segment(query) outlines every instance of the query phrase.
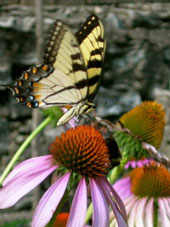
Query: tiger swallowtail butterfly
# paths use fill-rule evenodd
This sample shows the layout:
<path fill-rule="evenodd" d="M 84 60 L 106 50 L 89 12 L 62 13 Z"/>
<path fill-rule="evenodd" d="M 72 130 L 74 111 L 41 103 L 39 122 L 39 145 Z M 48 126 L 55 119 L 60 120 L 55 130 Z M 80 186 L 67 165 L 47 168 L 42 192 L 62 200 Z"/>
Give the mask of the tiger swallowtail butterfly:
<path fill-rule="evenodd" d="M 21 104 L 25 104 L 30 108 L 46 107 L 51 106 L 60 106 L 62 107 L 69 106 L 68 110 L 58 121 L 57 125 L 63 124 L 69 120 L 74 116 L 89 112 L 94 107 L 94 103 L 92 101 L 99 87 L 102 67 L 105 53 L 106 42 L 105 42 L 103 25 L 97 16 L 93 14 L 89 17 L 76 34 L 73 34 L 69 28 L 62 22 L 58 20 L 55 22 L 51 32 L 50 38 L 47 44 L 43 58 L 43 63 L 40 65 L 32 67 L 26 71 L 23 72 L 21 77 L 16 82 L 14 86 L 8 86 L 13 92 L 13 94 Z"/>

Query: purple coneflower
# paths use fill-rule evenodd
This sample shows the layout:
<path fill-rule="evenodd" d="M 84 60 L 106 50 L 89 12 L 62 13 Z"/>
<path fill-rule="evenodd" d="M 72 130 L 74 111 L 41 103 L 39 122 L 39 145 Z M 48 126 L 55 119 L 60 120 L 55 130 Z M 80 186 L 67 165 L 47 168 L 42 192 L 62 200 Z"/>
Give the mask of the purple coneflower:
<path fill-rule="evenodd" d="M 124 202 L 128 217 L 128 221 L 129 227 L 170 227 L 170 174 L 168 170 L 164 165 L 156 163 L 154 161 L 149 164 L 136 168 L 130 172 L 129 176 L 117 181 L 114 185 L 115 189 Z M 111 212 L 110 216 L 112 220 L 110 227 L 118 226 L 116 223 Z"/>
<path fill-rule="evenodd" d="M 80 126 L 73 129 L 69 129 L 59 137 L 57 137 L 51 146 L 50 151 L 50 155 L 43 156 L 29 159 L 17 165 L 4 181 L 3 186 L 0 190 L 0 208 L 2 209 L 7 208 L 13 205 L 22 197 L 29 192 L 44 180 L 49 175 L 56 170 L 56 174 L 55 181 L 45 193 L 41 199 L 35 211 L 32 223 L 32 227 L 44 227 L 51 219 L 66 191 L 68 184 L 71 185 L 72 176 L 76 173 L 79 177 L 79 182 L 73 199 L 69 217 L 67 223 L 67 227 L 82 227 L 84 224 L 87 208 L 87 187 L 89 184 L 93 207 L 93 218 L 92 223 L 93 227 L 105 227 L 109 226 L 109 209 L 108 205 L 110 204 L 118 223 L 118 226 L 122 227 L 127 226 L 125 221 L 126 217 L 126 213 L 122 202 L 119 197 L 105 177 L 111 165 L 109 157 L 109 152 L 107 147 L 105 141 L 99 131 L 90 126 Z"/>

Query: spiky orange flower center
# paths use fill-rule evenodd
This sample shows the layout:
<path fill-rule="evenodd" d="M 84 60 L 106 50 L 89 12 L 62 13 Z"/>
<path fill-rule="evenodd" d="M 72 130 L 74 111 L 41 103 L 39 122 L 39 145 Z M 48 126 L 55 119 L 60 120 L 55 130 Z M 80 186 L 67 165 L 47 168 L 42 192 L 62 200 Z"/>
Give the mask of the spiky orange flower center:
<path fill-rule="evenodd" d="M 166 168 L 164 165 L 155 163 L 156 162 L 151 162 L 153 163 L 135 169 L 130 173 L 131 181 L 132 184 L 131 187 L 132 192 L 137 196 L 144 197 L 152 197 L 156 198 L 161 197 L 169 197 L 170 195 L 170 173 Z"/>
<path fill-rule="evenodd" d="M 148 143 L 156 147 L 157 148 L 159 147 L 162 140 L 164 127 L 165 123 L 165 113 L 163 109 L 162 105 L 154 101 L 146 101 L 139 105 L 137 106 L 127 113 L 123 115 L 120 119 L 120 122 L 125 126 L 123 127 L 127 128 L 135 135 L 143 141 Z"/>
<path fill-rule="evenodd" d="M 74 129 L 70 129 L 63 133 L 62 133 L 60 137 L 57 137 L 51 146 L 51 153 L 56 161 L 58 163 L 62 166 L 66 167 L 66 168 L 79 173 L 86 176 L 94 176 L 105 175 L 110 167 L 109 151 L 104 139 L 98 130 L 97 131 L 94 127 L 82 125 L 84 126 L 79 126 Z"/>

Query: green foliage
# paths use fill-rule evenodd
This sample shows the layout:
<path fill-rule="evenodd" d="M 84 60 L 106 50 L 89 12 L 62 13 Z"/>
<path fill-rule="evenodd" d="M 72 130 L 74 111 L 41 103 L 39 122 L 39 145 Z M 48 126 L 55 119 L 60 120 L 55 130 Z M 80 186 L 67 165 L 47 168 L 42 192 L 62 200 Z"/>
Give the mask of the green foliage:
<path fill-rule="evenodd" d="M 50 116 L 52 119 L 51 123 L 53 127 L 56 127 L 58 121 L 61 116 L 63 115 L 63 111 L 58 107 L 56 106 L 52 106 L 54 107 L 45 108 L 47 109 L 42 109 L 41 111 L 45 117 L 46 117 Z"/>
<path fill-rule="evenodd" d="M 28 227 L 29 225 L 28 226 L 29 221 L 27 220 L 19 220 L 17 221 L 9 222 L 2 225 L 0 227 Z"/>
<path fill-rule="evenodd" d="M 122 152 L 124 158 L 129 158 L 127 159 L 134 158 L 139 159 L 143 157 L 147 157 L 148 155 L 148 154 L 147 150 L 143 149 L 142 144 L 140 140 L 136 138 L 132 135 L 125 132 L 120 131 L 116 131 L 114 135 L 117 143 L 121 152 Z"/>

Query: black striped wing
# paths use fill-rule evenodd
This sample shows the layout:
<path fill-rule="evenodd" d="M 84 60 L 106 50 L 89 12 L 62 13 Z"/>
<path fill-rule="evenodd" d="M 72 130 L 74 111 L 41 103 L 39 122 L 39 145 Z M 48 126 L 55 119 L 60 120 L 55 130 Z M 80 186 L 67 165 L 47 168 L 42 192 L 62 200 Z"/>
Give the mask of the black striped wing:
<path fill-rule="evenodd" d="M 87 71 L 88 81 L 87 86 L 88 84 L 88 100 L 91 101 L 94 97 L 98 89 L 100 82 L 102 67 L 102 65 L 104 58 L 106 46 L 106 43 L 104 35 L 104 29 L 102 24 L 98 17 L 95 15 L 91 15 L 76 34 L 77 39 L 80 47 Z"/>

